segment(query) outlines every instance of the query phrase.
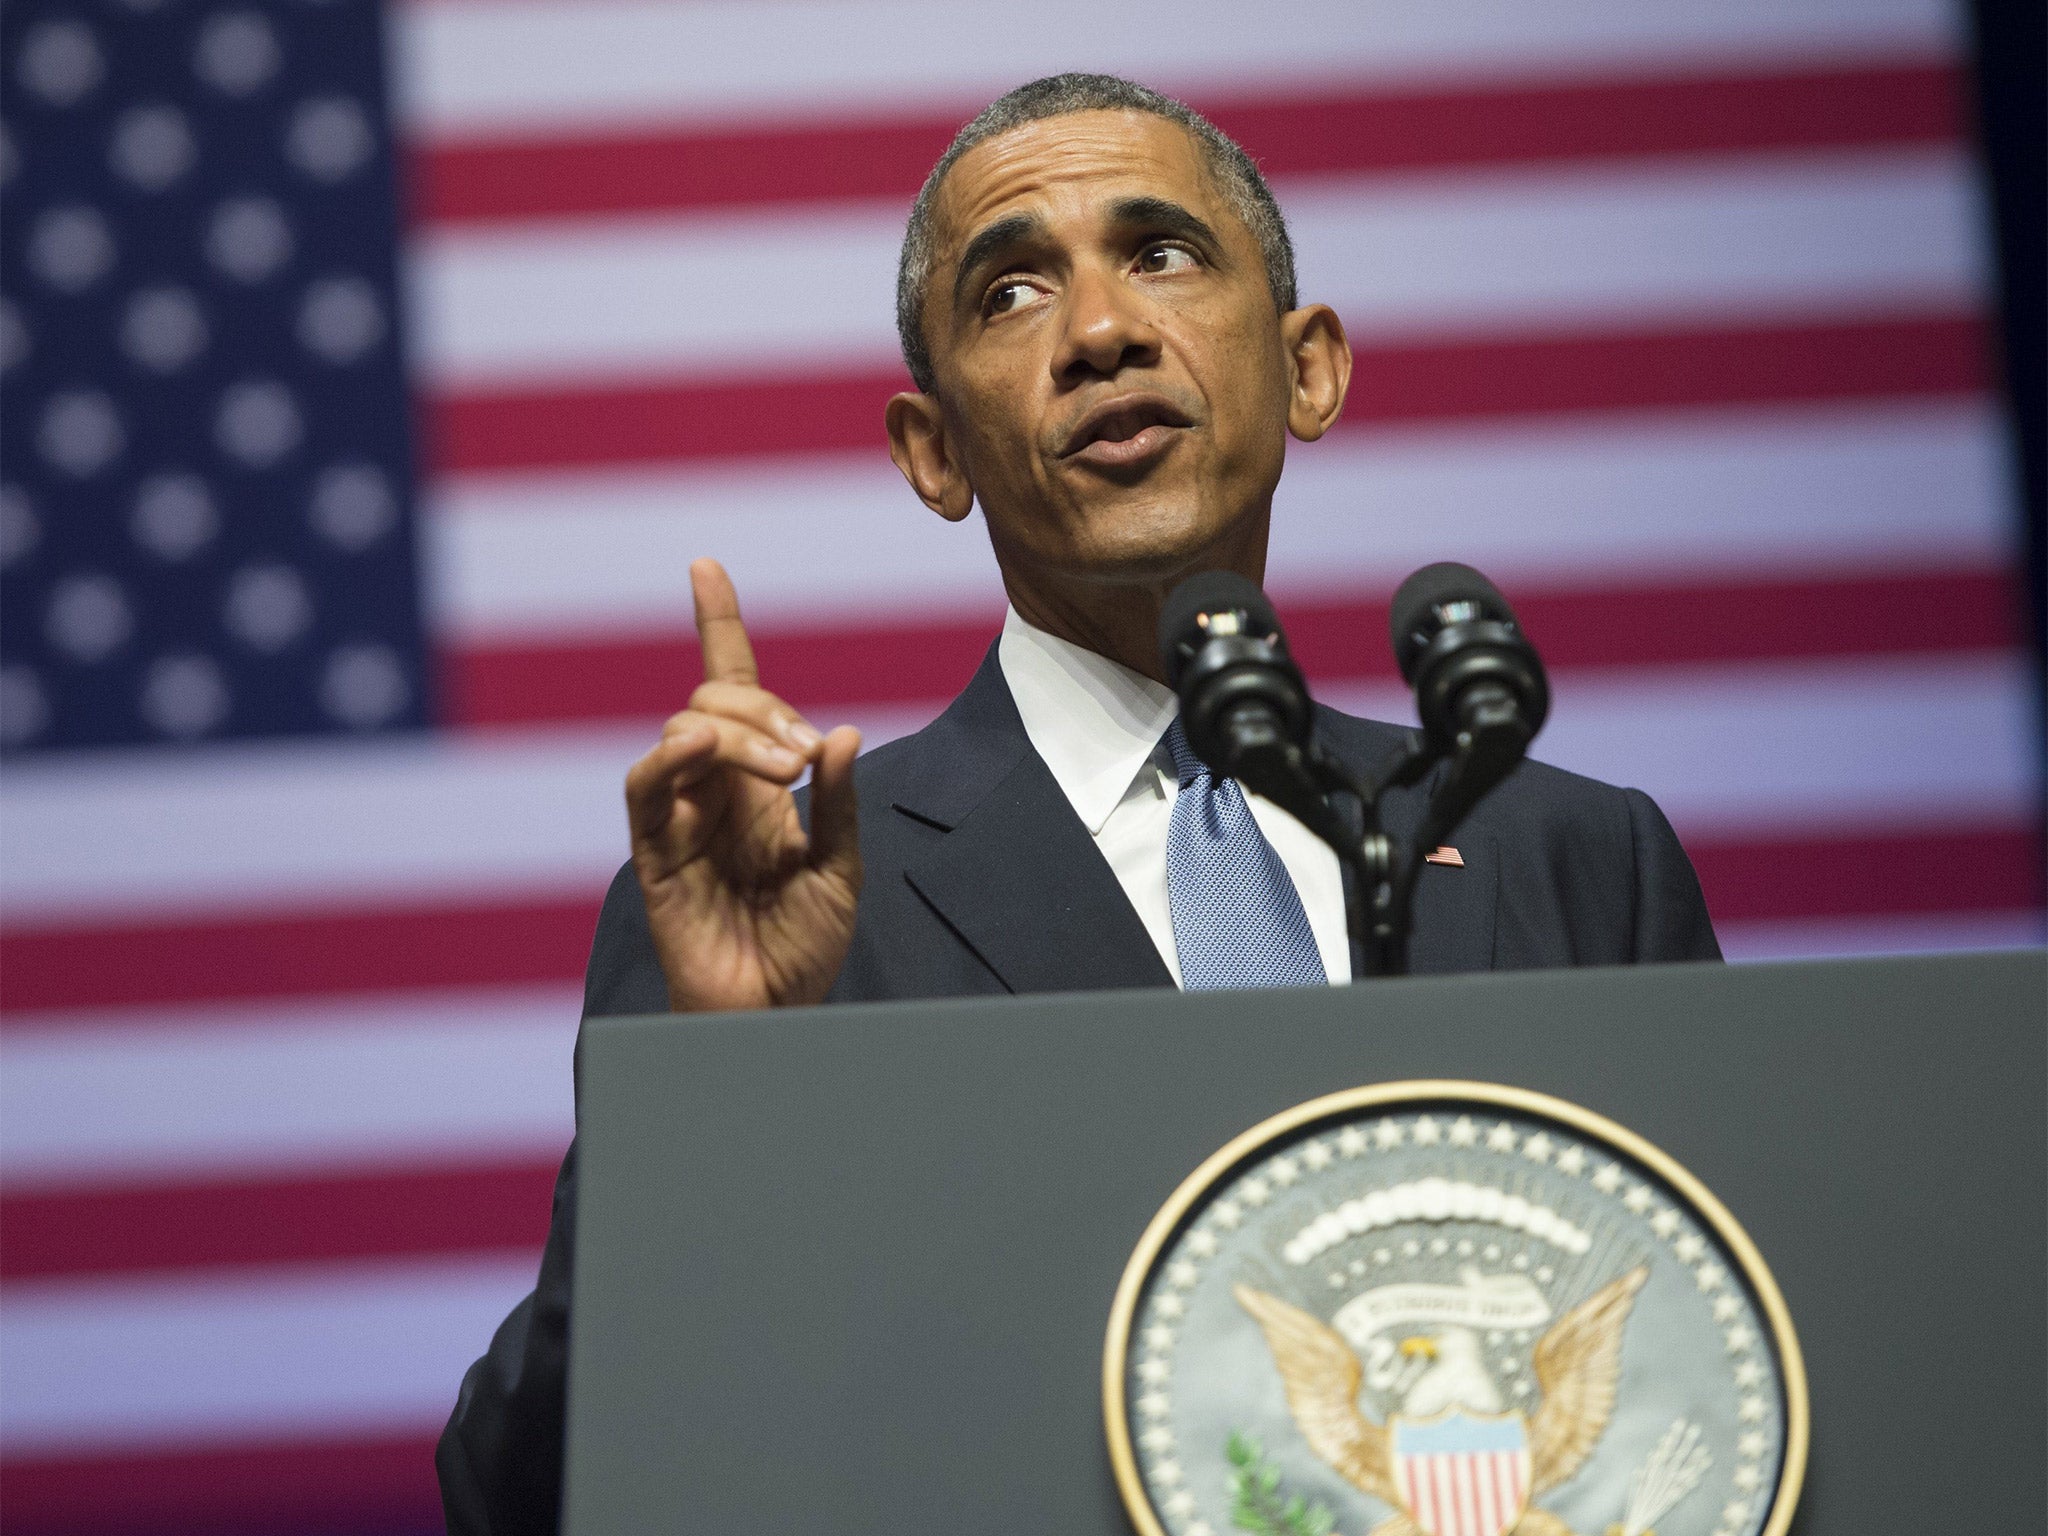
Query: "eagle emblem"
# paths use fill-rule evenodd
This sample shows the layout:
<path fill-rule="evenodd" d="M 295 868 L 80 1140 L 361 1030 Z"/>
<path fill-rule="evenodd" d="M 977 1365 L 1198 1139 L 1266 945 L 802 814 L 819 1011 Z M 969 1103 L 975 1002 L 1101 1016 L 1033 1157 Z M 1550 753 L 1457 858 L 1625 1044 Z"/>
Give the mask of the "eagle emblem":
<path fill-rule="evenodd" d="M 1612 1536 L 1785 1536 L 1804 1465 L 1808 1415 L 1795 1338 L 1768 1271 L 1731 1215 L 1684 1169 L 1634 1134 L 1573 1105 L 1501 1085 L 1433 1081 L 1370 1085 L 1299 1105 L 1237 1138 L 1182 1183 L 1138 1242 L 1113 1305 L 1104 1359 L 1104 1402 L 1113 1470 L 1138 1536 Z"/>
<path fill-rule="evenodd" d="M 1559 1318 L 1536 1343 L 1529 1363 L 1541 1396 L 1532 1417 L 1504 1407 L 1503 1396 L 1487 1370 L 1477 1333 L 1456 1324 L 1404 1340 L 1401 1349 L 1413 1366 L 1399 1385 L 1399 1407 L 1382 1426 L 1371 1422 L 1358 1406 L 1365 1366 L 1341 1334 L 1318 1318 L 1268 1293 L 1240 1283 L 1231 1289 L 1236 1301 L 1258 1323 L 1280 1375 L 1292 1418 L 1311 1450 L 1352 1485 L 1399 1511 L 1373 1529 L 1369 1536 L 1576 1536 L 1565 1523 L 1530 1500 L 1573 1476 L 1598 1444 L 1614 1408 L 1624 1328 L 1649 1271 L 1640 1265 L 1607 1284 Z"/>

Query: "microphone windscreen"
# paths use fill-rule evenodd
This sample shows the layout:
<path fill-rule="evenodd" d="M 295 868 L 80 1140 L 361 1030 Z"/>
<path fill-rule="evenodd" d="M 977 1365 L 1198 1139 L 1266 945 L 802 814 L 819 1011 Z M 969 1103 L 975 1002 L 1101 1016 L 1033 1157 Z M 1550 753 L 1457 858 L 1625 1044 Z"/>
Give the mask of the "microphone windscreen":
<path fill-rule="evenodd" d="M 1163 669 L 1170 685 L 1177 688 L 1184 661 L 1183 645 L 1191 647 L 1201 639 L 1197 619 L 1202 614 L 1235 609 L 1246 613 L 1255 631 L 1268 635 L 1280 632 L 1277 614 L 1259 587 L 1244 576 L 1228 571 L 1208 571 L 1187 578 L 1172 591 L 1162 607 L 1158 636 Z"/>
<path fill-rule="evenodd" d="M 1489 580 L 1473 568 L 1456 562 L 1440 562 L 1421 568 L 1404 581 L 1393 598 L 1390 611 L 1390 627 L 1393 649 L 1403 680 L 1413 685 L 1416 664 L 1429 642 L 1443 626 L 1434 611 L 1450 603 L 1469 603 L 1480 609 L 1487 618 L 1513 623 L 1514 615 L 1504 596 Z"/>

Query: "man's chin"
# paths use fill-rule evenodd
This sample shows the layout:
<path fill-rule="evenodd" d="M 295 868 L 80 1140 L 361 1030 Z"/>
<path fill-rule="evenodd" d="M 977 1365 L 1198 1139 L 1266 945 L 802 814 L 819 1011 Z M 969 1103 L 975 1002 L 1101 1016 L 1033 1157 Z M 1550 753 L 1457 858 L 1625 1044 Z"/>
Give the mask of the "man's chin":
<path fill-rule="evenodd" d="M 1243 540 L 1232 537 L 1246 521 L 1190 510 L 1188 496 L 1142 507 L 1126 505 L 1103 509 L 1108 515 L 1091 519 L 1073 551 L 1068 567 L 1074 576 L 1095 583 L 1154 587 L 1170 585 L 1194 571 L 1214 566 L 1220 558 L 1230 564 L 1229 553 Z"/>

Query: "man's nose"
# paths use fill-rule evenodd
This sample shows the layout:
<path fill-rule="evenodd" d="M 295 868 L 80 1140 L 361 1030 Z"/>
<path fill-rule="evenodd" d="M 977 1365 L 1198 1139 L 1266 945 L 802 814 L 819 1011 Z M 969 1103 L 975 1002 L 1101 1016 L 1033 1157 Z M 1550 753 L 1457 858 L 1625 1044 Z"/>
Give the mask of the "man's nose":
<path fill-rule="evenodd" d="M 1086 270 L 1075 273 L 1067 290 L 1063 328 L 1053 361 L 1054 375 L 1066 383 L 1078 375 L 1112 376 L 1125 366 L 1146 364 L 1157 359 L 1161 340 L 1144 313 L 1138 297 L 1118 274 Z"/>

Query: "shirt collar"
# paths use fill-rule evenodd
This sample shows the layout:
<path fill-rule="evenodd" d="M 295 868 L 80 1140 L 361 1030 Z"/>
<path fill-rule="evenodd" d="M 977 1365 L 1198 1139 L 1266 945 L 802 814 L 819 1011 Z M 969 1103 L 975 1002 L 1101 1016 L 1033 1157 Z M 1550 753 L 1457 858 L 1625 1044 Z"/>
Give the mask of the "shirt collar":
<path fill-rule="evenodd" d="M 999 661 L 1028 737 L 1092 836 L 1098 834 L 1142 768 L 1150 762 L 1160 739 L 1177 714 L 1179 704 L 1171 689 L 1124 666 L 1030 625 L 1010 608 L 998 646 Z"/>

